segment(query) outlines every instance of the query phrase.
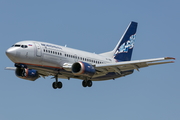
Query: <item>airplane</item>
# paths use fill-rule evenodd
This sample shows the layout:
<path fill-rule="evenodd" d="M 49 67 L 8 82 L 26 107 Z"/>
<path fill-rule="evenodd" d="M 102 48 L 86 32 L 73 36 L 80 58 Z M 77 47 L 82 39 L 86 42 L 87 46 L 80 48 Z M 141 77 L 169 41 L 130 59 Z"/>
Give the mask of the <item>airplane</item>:
<path fill-rule="evenodd" d="M 41 77 L 53 76 L 55 78 L 55 82 L 52 83 L 52 87 L 55 89 L 59 88 L 59 90 L 63 86 L 62 82 L 58 81 L 58 78 L 68 79 L 73 78 L 82 80 L 82 87 L 92 87 L 92 81 L 99 81 L 115 79 L 121 77 L 132 74 L 135 70 L 139 71 L 140 68 L 147 67 L 153 65 L 163 64 L 167 63 L 171 63 L 175 62 L 169 60 L 176 60 L 172 57 L 166 57 L 151 59 L 135 60 L 131 60 L 131 58 L 134 46 L 136 33 L 138 24 L 137 22 L 131 21 L 124 33 L 117 44 L 112 51 L 107 52 L 99 54 L 92 53 L 70 48 L 54 44 L 44 42 L 36 41 L 21 41 L 16 43 L 6 50 L 6 54 L 11 61 L 14 62 L 14 67 L 7 67 L 4 69 L 10 70 L 14 70 L 17 77 L 27 80 L 34 81 Z"/>

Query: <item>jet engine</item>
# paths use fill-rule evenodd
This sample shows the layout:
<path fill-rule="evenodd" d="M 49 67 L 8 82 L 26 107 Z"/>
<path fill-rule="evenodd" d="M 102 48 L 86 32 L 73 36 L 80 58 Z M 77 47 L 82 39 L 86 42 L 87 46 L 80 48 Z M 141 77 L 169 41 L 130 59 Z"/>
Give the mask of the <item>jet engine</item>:
<path fill-rule="evenodd" d="M 25 68 L 21 68 L 17 67 L 15 73 L 17 77 L 28 80 L 33 81 L 35 81 L 39 76 L 38 71 L 31 69 Z"/>
<path fill-rule="evenodd" d="M 95 69 L 91 64 L 83 62 L 77 62 L 73 64 L 71 69 L 73 74 L 76 75 L 80 75 L 88 77 L 92 77 L 95 73 Z"/>

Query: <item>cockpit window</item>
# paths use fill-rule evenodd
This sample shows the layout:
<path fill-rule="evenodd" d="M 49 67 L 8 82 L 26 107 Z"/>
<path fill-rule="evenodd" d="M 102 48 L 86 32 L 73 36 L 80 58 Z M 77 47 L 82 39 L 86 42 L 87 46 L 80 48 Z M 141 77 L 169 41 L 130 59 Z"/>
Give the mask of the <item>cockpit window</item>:
<path fill-rule="evenodd" d="M 27 48 L 29 46 L 25 45 L 21 45 L 22 48 Z"/>
<path fill-rule="evenodd" d="M 27 45 L 23 45 L 15 44 L 16 45 L 12 45 L 12 47 L 16 47 L 27 48 L 28 46 Z"/>
<path fill-rule="evenodd" d="M 18 44 L 14 45 L 14 47 L 20 47 L 20 45 L 16 45 Z"/>

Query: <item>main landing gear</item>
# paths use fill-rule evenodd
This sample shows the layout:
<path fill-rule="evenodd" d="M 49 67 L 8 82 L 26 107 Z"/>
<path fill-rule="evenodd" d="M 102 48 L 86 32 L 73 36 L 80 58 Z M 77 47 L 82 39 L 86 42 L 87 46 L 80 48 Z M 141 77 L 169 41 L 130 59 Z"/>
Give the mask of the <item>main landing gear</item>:
<path fill-rule="evenodd" d="M 84 87 L 88 87 L 86 86 L 91 87 L 92 85 L 92 81 L 90 80 L 83 80 L 82 83 L 83 88 Z"/>
<path fill-rule="evenodd" d="M 60 89 L 61 89 L 63 85 L 62 82 L 58 81 L 58 76 L 56 74 L 55 79 L 57 81 L 53 82 L 52 87 L 55 89 L 59 88 Z"/>

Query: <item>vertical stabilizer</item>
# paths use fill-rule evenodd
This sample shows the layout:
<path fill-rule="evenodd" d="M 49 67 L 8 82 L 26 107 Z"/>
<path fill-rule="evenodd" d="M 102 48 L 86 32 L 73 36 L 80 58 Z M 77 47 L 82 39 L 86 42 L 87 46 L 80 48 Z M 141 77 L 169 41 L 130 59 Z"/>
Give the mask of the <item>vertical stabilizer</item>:
<path fill-rule="evenodd" d="M 137 22 L 133 22 L 133 20 L 128 26 L 124 33 L 117 44 L 115 48 L 111 51 L 104 53 L 99 54 L 101 55 L 113 58 L 117 60 L 118 61 L 130 61 L 131 59 L 133 49 L 134 45 L 136 32 L 138 23 Z"/>
<path fill-rule="evenodd" d="M 130 61 L 131 59 L 133 49 L 135 40 L 135 36 L 137 28 L 138 23 L 136 22 L 131 22 L 124 33 L 116 46 L 113 51 L 114 55 L 114 58 L 118 60 L 119 61 Z"/>

